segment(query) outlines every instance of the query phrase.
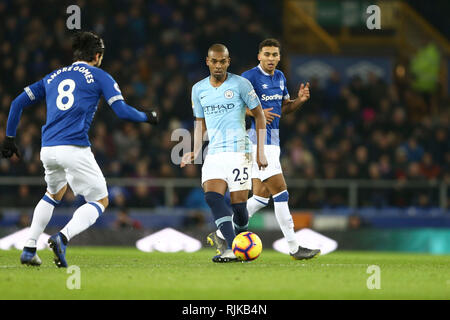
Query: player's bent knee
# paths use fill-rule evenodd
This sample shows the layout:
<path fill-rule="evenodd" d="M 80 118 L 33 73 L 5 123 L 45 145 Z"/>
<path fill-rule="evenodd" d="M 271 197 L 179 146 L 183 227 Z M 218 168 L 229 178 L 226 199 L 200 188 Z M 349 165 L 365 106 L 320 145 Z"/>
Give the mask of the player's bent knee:
<path fill-rule="evenodd" d="M 47 191 L 53 199 L 57 201 L 61 201 L 67 189 L 67 184 L 63 186 L 57 193 L 53 194 Z"/>
<path fill-rule="evenodd" d="M 269 198 L 271 194 L 270 193 L 270 192 L 265 186 L 259 179 L 254 179 L 252 180 L 253 186 L 253 194 L 264 198 Z"/>
<path fill-rule="evenodd" d="M 103 205 L 104 208 L 106 209 L 108 207 L 109 203 L 108 197 L 106 197 L 104 198 L 96 201 Z"/>
<path fill-rule="evenodd" d="M 287 190 L 284 190 L 278 193 L 273 195 L 273 199 L 275 203 L 278 202 L 287 202 L 289 199 L 289 194 Z"/>
<path fill-rule="evenodd" d="M 248 190 L 244 190 L 242 191 L 237 191 L 230 193 L 231 203 L 234 204 L 242 203 L 247 201 L 248 199 Z"/>

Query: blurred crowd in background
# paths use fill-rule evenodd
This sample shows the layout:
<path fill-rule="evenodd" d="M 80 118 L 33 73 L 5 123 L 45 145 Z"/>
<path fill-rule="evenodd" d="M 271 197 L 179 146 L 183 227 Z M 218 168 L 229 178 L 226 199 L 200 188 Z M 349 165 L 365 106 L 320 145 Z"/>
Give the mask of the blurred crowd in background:
<path fill-rule="evenodd" d="M 99 105 L 90 133 L 93 152 L 106 177 L 200 178 L 200 166 L 190 166 L 182 170 L 170 160 L 171 150 L 179 141 L 171 141 L 171 134 L 177 127 L 192 130 L 193 122 L 190 95 L 192 84 L 208 75 L 205 59 L 207 48 L 214 43 L 224 43 L 229 48 L 232 61 L 229 71 L 238 74 L 257 65 L 256 55 L 259 42 L 268 37 L 281 38 L 281 2 L 260 0 L 223 2 L 204 0 L 155 1 L 150 4 L 144 1 L 78 1 L 82 11 L 82 29 L 95 31 L 104 39 L 106 48 L 102 68 L 112 75 L 119 84 L 128 105 L 157 107 L 162 119 L 158 127 L 121 121 L 102 99 Z M 436 109 L 430 108 L 432 97 L 420 95 L 409 88 L 407 82 L 388 85 L 372 74 L 367 82 L 355 77 L 349 84 L 342 83 L 338 74 L 334 74 L 326 85 L 320 86 L 316 79 L 311 79 L 311 98 L 300 111 L 281 117 L 282 165 L 286 178 L 321 179 L 394 179 L 404 183 L 411 181 L 450 180 L 449 105 L 439 105 Z M 24 88 L 53 70 L 72 63 L 70 36 L 65 24 L 67 15 L 62 1 L 1 1 L 0 9 L 0 141 L 4 138 L 10 103 Z M 46 111 L 44 102 L 23 111 L 17 135 L 17 142 L 22 155 L 21 159 L 0 160 L 0 176 L 44 176 L 40 158 L 40 127 L 45 123 Z M 411 191 L 404 189 L 395 192 L 388 190 L 371 190 L 361 194 L 360 205 L 375 206 L 438 206 L 438 193 L 427 190 Z M 323 190 L 312 188 L 290 190 L 290 205 L 296 208 L 314 208 L 346 206 L 348 197 L 346 190 Z M 110 188 L 111 205 L 119 207 L 152 207 L 164 205 L 164 190 L 139 185 L 134 188 Z M 43 188 L 23 185 L 17 188 L 1 187 L 0 202 L 4 206 L 34 206 L 42 196 Z M 195 207 L 204 204 L 201 188 L 178 190 L 175 201 L 176 206 Z M 289 85 L 291 98 L 296 98 L 299 84 Z M 77 200 L 68 195 L 66 201 L 71 205 Z"/>

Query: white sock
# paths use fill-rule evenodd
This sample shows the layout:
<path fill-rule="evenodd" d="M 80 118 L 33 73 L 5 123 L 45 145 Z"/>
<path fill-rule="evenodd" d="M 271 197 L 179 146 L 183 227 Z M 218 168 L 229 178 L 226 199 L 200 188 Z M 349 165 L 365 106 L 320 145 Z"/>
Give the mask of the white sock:
<path fill-rule="evenodd" d="M 269 198 L 266 198 L 255 195 L 254 195 L 249 199 L 247 201 L 247 209 L 249 216 L 249 220 L 253 215 L 254 213 L 267 206 L 269 202 Z M 220 229 L 217 229 L 216 233 L 219 238 L 224 239 L 224 237 L 221 232 Z"/>
<path fill-rule="evenodd" d="M 249 216 L 249 220 L 253 215 L 254 213 L 267 206 L 269 202 L 269 198 L 266 198 L 255 195 L 253 195 L 247 202 L 247 209 Z"/>
<path fill-rule="evenodd" d="M 220 238 L 224 240 L 225 240 L 225 238 L 220 230 L 221 229 L 217 229 L 216 231 L 216 235 Z"/>
<path fill-rule="evenodd" d="M 282 232 L 288 244 L 290 253 L 294 253 L 297 252 L 299 246 L 295 236 L 293 219 L 290 213 L 287 198 L 288 200 L 288 194 L 286 190 L 280 193 L 273 196 L 274 202 L 275 215 Z M 287 196 L 282 194 L 286 191 Z M 280 199 L 287 201 L 276 201 Z"/>
<path fill-rule="evenodd" d="M 52 216 L 55 207 L 59 202 L 51 198 L 50 194 L 47 194 L 39 201 L 34 210 L 32 221 L 29 232 L 29 237 L 24 247 L 37 248 L 37 242 L 40 236 L 44 231 Z"/>
<path fill-rule="evenodd" d="M 61 231 L 67 239 L 68 241 L 75 236 L 87 229 L 95 223 L 100 214 L 104 212 L 104 206 L 98 202 L 90 202 L 85 204 L 80 207 L 75 211 L 71 220 L 67 224 Z"/>

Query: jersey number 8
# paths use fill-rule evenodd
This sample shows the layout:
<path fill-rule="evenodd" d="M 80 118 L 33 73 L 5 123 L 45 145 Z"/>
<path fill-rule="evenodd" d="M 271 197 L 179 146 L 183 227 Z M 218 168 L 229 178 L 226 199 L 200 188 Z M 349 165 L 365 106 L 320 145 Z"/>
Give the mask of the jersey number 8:
<path fill-rule="evenodd" d="M 75 82 L 71 79 L 66 79 L 62 81 L 61 81 L 57 89 L 59 94 L 57 97 L 56 101 L 56 105 L 60 110 L 64 111 L 69 109 L 73 106 L 74 100 L 73 92 L 75 89 Z M 68 86 L 68 87 L 67 91 L 63 89 Z M 67 102 L 63 102 L 63 98 L 65 101 Z"/>

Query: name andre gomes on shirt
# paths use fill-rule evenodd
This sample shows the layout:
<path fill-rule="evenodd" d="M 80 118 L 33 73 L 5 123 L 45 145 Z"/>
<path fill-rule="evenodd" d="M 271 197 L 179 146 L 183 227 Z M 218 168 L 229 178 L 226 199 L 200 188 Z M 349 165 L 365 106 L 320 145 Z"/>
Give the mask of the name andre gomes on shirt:
<path fill-rule="evenodd" d="M 77 65 L 75 66 L 73 65 L 68 67 L 64 67 L 54 72 L 47 81 L 47 84 L 50 84 L 52 80 L 58 76 L 60 74 L 64 72 L 75 71 L 81 72 L 84 76 L 88 84 L 94 82 L 94 79 L 89 69 L 83 66 L 79 66 Z"/>

